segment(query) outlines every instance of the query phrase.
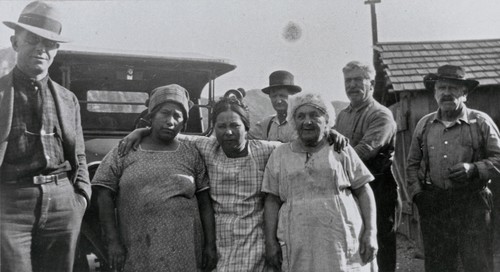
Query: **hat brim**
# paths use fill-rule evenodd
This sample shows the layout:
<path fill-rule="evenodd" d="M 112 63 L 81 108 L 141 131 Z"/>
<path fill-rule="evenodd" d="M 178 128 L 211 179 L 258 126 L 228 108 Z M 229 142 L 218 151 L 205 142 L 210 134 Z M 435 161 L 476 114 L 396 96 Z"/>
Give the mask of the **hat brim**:
<path fill-rule="evenodd" d="M 467 87 L 467 91 L 471 91 L 479 85 L 479 81 L 471 79 L 460 79 L 452 77 L 440 76 L 436 74 L 430 73 L 423 78 L 424 85 L 427 90 L 434 91 L 434 87 L 435 83 L 439 80 L 446 80 L 458 82 L 465 85 Z"/>
<path fill-rule="evenodd" d="M 19 27 L 35 34 L 46 39 L 62 43 L 66 43 L 71 41 L 68 39 L 56 33 L 40 28 L 25 24 L 16 22 L 8 21 L 3 21 L 4 24 L 8 27 L 15 30 L 15 29 Z"/>
<path fill-rule="evenodd" d="M 273 85 L 262 89 L 261 91 L 264 93 L 269 95 L 270 91 L 277 88 L 282 88 L 287 89 L 291 96 L 302 91 L 301 87 L 296 85 Z"/>

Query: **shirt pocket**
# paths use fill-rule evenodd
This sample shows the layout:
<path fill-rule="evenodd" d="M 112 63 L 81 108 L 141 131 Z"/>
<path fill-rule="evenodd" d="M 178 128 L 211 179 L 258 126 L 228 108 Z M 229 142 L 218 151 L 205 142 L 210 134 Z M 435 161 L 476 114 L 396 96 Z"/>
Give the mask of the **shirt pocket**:
<path fill-rule="evenodd" d="M 6 152 L 6 157 L 11 158 L 24 158 L 28 156 L 34 152 L 34 147 L 36 142 L 39 138 L 39 135 L 31 132 L 27 132 L 25 124 L 13 127 L 12 128 L 9 134 L 9 143 Z"/>
<path fill-rule="evenodd" d="M 16 126 L 11 128 L 8 139 L 10 140 L 8 141 L 14 140 L 14 141 L 19 138 L 25 136 L 26 127 L 23 123 L 22 125 Z"/>

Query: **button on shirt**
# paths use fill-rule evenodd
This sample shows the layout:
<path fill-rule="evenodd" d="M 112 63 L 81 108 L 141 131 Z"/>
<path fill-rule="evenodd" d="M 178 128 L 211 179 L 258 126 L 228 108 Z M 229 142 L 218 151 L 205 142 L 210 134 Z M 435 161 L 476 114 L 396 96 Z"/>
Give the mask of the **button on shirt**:
<path fill-rule="evenodd" d="M 481 143 L 474 144 L 485 150 L 485 157 L 473 163 L 477 166 L 480 180 L 487 180 L 493 177 L 500 176 L 500 145 L 498 129 L 489 116 L 484 113 L 475 110 L 464 108 L 456 121 L 447 127 L 440 119 L 440 112 L 430 114 L 420 120 L 415 130 L 409 153 L 407 175 L 408 173 L 408 181 L 411 197 L 422 190 L 422 183 L 426 182 L 430 182 L 434 185 L 443 189 L 448 189 L 452 187 L 452 181 L 448 178 L 449 174 L 449 168 L 459 163 L 468 163 L 473 162 L 474 152 L 473 145 L 474 147 L 473 139 L 478 138 L 471 135 L 474 133 L 472 123 L 477 122 L 480 132 L 486 146 L 480 146 Z M 428 176 L 430 180 L 424 181 L 425 173 L 425 163 L 423 160 L 423 153 L 421 148 L 425 148 L 423 142 L 425 121 L 428 124 L 425 128 L 427 135 L 427 149 L 429 161 L 428 166 Z"/>

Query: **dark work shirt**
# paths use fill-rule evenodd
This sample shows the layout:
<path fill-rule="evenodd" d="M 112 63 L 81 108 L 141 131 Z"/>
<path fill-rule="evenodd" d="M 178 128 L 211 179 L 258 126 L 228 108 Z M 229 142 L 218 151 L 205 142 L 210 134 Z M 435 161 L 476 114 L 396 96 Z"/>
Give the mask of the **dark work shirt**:
<path fill-rule="evenodd" d="M 19 178 L 41 174 L 57 173 L 71 169 L 69 163 L 64 160 L 64 155 L 61 137 L 61 130 L 59 125 L 55 103 L 48 85 L 48 77 L 38 81 L 31 79 L 16 67 L 13 72 L 14 102 L 13 116 L 11 130 L 9 134 L 9 141 L 3 163 L 0 169 L 1 180 L 15 180 Z"/>

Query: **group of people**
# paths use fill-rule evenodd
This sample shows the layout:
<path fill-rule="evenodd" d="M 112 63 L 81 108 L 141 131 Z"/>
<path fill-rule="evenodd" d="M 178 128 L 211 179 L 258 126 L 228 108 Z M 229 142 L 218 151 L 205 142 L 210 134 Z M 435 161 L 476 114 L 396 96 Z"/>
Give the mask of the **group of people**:
<path fill-rule="evenodd" d="M 31 2 L 22 12 L 17 22 L 3 22 L 15 31 L 10 43 L 17 54 L 16 68 L 0 80 L 0 271 L 72 271 L 81 221 L 91 197 L 97 198 L 110 267 L 120 271 L 374 271 L 396 271 L 396 230 L 400 221 L 401 203 L 398 187 L 391 170 L 396 134 L 396 124 L 390 111 L 373 99 L 373 72 L 368 66 L 356 61 L 350 62 L 343 68 L 345 90 L 351 104 L 336 117 L 331 104 L 315 93 L 302 93 L 302 88 L 294 83 L 294 74 L 282 70 L 271 73 L 268 87 L 261 89 L 270 99 L 276 114 L 261 121 L 252 129 L 243 89 L 236 89 L 215 103 L 212 109 L 213 137 L 182 135 L 192 105 L 187 89 L 175 84 L 158 87 L 151 92 L 146 113 L 141 117 L 151 126 L 133 131 L 107 154 L 92 180 L 95 192 L 93 197 L 87 170 L 78 102 L 74 94 L 50 79 L 48 71 L 61 43 L 67 41 L 61 34 L 62 27 L 56 10 L 46 2 Z M 492 196 L 487 186 L 490 180 L 500 176 L 500 145 L 498 128 L 486 113 L 466 108 L 466 95 L 478 85 L 477 81 L 466 78 L 464 68 L 446 64 L 424 78 L 425 87 L 433 93 L 438 106 L 437 111 L 423 117 L 416 126 L 407 163 L 407 181 L 412 199 L 418 208 L 424 244 L 426 271 L 458 271 L 458 260 L 466 271 L 493 271 L 493 247 Z"/>

